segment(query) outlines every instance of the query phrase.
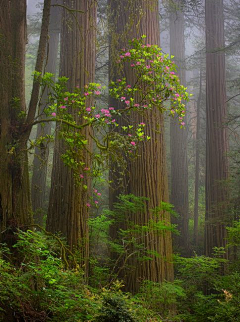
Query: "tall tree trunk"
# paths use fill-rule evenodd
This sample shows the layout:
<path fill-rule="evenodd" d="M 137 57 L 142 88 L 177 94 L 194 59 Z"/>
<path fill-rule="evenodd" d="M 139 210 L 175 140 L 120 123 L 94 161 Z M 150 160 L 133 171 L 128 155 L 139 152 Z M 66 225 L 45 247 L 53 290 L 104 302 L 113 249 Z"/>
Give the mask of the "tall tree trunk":
<path fill-rule="evenodd" d="M 177 118 L 172 118 L 170 124 L 170 142 L 171 164 L 171 196 L 170 200 L 179 216 L 178 218 L 174 218 L 173 222 L 178 225 L 178 228 L 180 232 L 180 236 L 174 236 L 174 243 L 184 254 L 188 253 L 189 240 L 188 231 L 188 224 L 189 218 L 188 214 L 189 210 L 188 185 L 188 170 L 187 147 L 187 130 L 179 128 L 179 123 Z M 178 67 L 178 72 L 181 83 L 186 87 L 185 50 L 184 25 L 183 0 L 172 0 L 170 3 L 170 49 L 171 55 L 174 55 L 174 60 Z"/>
<path fill-rule="evenodd" d="M 195 149 L 196 153 L 195 166 L 195 184 L 194 203 L 194 245 L 197 246 L 198 244 L 198 224 L 199 214 L 198 210 L 199 206 L 199 186 L 200 166 L 200 112 L 202 96 L 202 64 L 200 64 L 200 68 L 199 91 L 197 103 L 196 109 L 197 107 L 196 120 L 197 118 L 196 125 L 196 143 Z"/>
<path fill-rule="evenodd" d="M 84 178 L 84 184 L 88 186 L 88 190 L 85 190 L 83 186 L 76 184 L 72 171 L 64 165 L 61 156 L 65 150 L 65 146 L 62 140 L 57 135 L 55 143 L 51 189 L 50 194 L 49 208 L 47 220 L 47 229 L 52 232 L 61 232 L 66 238 L 70 248 L 79 247 L 85 267 L 87 277 L 88 260 L 89 254 L 89 235 L 87 222 L 89 217 L 87 205 L 91 183 L 90 178 Z M 93 82 L 95 73 L 95 45 L 96 5 L 95 0 L 73 1 L 69 0 L 64 2 L 64 5 L 74 10 L 81 10 L 83 13 L 65 10 L 63 16 L 61 39 L 60 75 L 65 76 L 69 78 L 68 87 L 71 90 L 78 86 L 83 90 L 85 85 L 90 82 Z M 90 167 L 90 156 L 85 152 L 81 151 L 79 157 L 84 162 L 86 167 Z M 88 138 L 88 149 L 91 149 L 91 138 L 89 135 L 89 130 L 85 130 L 85 134 Z"/>
<path fill-rule="evenodd" d="M 46 144 L 42 143 L 41 147 L 36 147 L 35 152 L 33 164 L 33 174 L 32 178 L 31 191 L 32 207 L 34 215 L 34 222 L 42 226 L 43 224 L 44 208 L 43 210 L 46 197 L 46 184 L 48 164 L 49 149 L 49 145 L 47 142 Z M 50 14 L 49 35 L 49 42 L 47 48 L 46 67 L 45 72 L 56 74 L 57 66 L 58 47 L 59 43 L 60 26 L 61 10 L 58 6 L 53 6 L 62 2 L 62 0 L 53 0 Z M 36 138 L 43 137 L 51 134 L 51 123 L 44 123 L 46 125 L 38 124 L 37 129 L 37 133 Z M 41 115 L 40 117 L 44 118 L 43 112 L 46 107 L 47 102 L 49 93 L 47 89 L 44 90 L 40 104 L 39 114 Z"/>
<path fill-rule="evenodd" d="M 223 6 L 223 0 L 206 0 L 205 4 L 206 32 L 206 98 L 207 96 L 206 105 L 207 132 L 206 143 L 206 212 L 205 235 L 205 253 L 208 257 L 212 255 L 214 247 L 224 247 L 226 244 L 226 234 L 225 225 L 228 196 L 226 185 L 226 181 L 228 177 L 228 166 L 227 157 L 228 147 L 226 130 L 224 123 L 226 120 L 226 96 L 225 73 L 225 54 L 223 50 L 224 46 L 224 29 Z"/>
<path fill-rule="evenodd" d="M 24 84 L 26 32 L 26 0 L 12 0 L 10 1 L 0 1 L 0 8 L 1 13 L 0 22 L 0 93 L 1 97 L 0 108 L 0 212 L 0 228 L 2 232 L 7 227 L 15 228 L 29 225 L 32 221 L 29 183 L 27 151 L 27 141 L 29 137 L 36 110 L 40 84 L 34 81 L 33 92 L 27 116 L 25 119 L 26 110 L 25 101 L 25 88 Z M 49 16 L 51 0 L 44 0 L 43 19 L 36 68 L 38 72 L 42 71 L 47 36 L 48 32 Z"/>
<path fill-rule="evenodd" d="M 24 118 L 20 117 L 21 113 L 26 111 L 25 104 L 25 84 L 24 79 L 25 75 L 24 71 L 25 57 L 26 31 L 26 0 L 16 1 L 1 1 L 0 6 L 1 15 L 0 20 L 0 92 L 1 99 L 0 104 L 0 179 L 0 228 L 2 232 L 8 226 L 18 227 L 31 222 L 31 213 L 29 187 L 27 155 L 27 148 L 26 141 L 21 139 L 19 135 Z"/>
<path fill-rule="evenodd" d="M 151 210 L 160 205 L 161 201 L 168 202 L 168 188 L 166 171 L 166 164 L 164 140 L 164 130 L 163 117 L 157 109 L 141 116 L 134 114 L 131 117 L 134 122 L 139 123 L 144 122 L 146 134 L 150 136 L 151 140 L 140 145 L 138 153 L 140 156 L 133 161 L 128 160 L 129 165 L 127 179 L 125 176 L 125 185 L 124 193 L 131 193 L 139 197 L 143 196 L 149 198 L 145 209 L 139 213 L 135 214 L 131 214 L 131 221 L 137 225 L 144 225 L 151 219 L 158 220 L 153 214 Z M 144 34 L 147 36 L 147 43 L 159 45 L 160 39 L 158 8 L 158 0 L 145 1 L 127 0 L 123 1 L 109 0 L 110 12 L 113 21 L 112 25 L 110 50 L 110 60 L 114 60 L 114 51 L 118 50 L 128 44 L 128 39 L 137 38 Z M 144 261 L 138 261 L 137 256 L 130 256 L 128 263 L 131 267 L 131 271 L 126 271 L 125 284 L 128 291 L 137 292 L 142 281 L 146 279 L 156 282 L 173 279 L 172 253 L 171 234 L 168 232 L 162 234 L 150 231 L 148 235 L 143 235 L 141 241 L 152 260 Z M 131 70 L 125 68 L 124 73 L 129 85 L 134 81 L 134 76 Z M 160 218 L 169 223 L 171 218 L 168 213 L 162 213 Z M 113 79 L 116 72 L 111 62 L 110 78 Z M 111 201 L 117 197 L 111 196 Z M 155 256 L 156 253 L 160 254 Z"/>

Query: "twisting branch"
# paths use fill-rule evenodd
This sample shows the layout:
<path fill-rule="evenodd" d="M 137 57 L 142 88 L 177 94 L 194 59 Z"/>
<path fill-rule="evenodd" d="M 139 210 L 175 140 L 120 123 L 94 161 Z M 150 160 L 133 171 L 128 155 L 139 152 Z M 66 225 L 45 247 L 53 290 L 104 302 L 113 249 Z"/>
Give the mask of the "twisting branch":
<path fill-rule="evenodd" d="M 67 10 L 68 11 L 72 13 L 72 12 L 76 13 L 74 12 L 84 13 L 84 11 L 75 9 L 72 9 L 64 5 L 59 4 L 55 4 L 51 6 L 54 7 L 60 7 Z"/>

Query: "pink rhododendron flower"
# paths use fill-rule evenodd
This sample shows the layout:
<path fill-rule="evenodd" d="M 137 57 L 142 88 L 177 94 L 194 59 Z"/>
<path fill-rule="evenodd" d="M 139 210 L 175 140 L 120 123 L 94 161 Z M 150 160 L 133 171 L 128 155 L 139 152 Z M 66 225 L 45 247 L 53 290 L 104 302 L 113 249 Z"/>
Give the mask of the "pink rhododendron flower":
<path fill-rule="evenodd" d="M 181 125 L 184 126 L 185 124 L 185 122 L 181 122 Z"/>
<path fill-rule="evenodd" d="M 141 105 L 137 103 L 133 105 L 136 107 L 139 107 Z"/>
<path fill-rule="evenodd" d="M 141 65 L 141 62 L 137 62 L 136 65 Z"/>
<path fill-rule="evenodd" d="M 121 97 L 121 99 L 122 101 L 126 99 L 126 97 Z"/>
<path fill-rule="evenodd" d="M 134 146 L 136 145 L 136 144 L 133 140 L 130 144 Z"/>
<path fill-rule="evenodd" d="M 144 126 L 146 124 L 142 122 L 139 124 Z"/>
<path fill-rule="evenodd" d="M 84 175 L 82 174 L 79 175 L 80 178 L 84 178 Z"/>
<path fill-rule="evenodd" d="M 51 115 L 55 117 L 56 115 L 56 113 L 54 111 Z"/>
<path fill-rule="evenodd" d="M 68 101 L 68 97 L 66 97 L 65 96 L 64 101 Z"/>
<path fill-rule="evenodd" d="M 100 118 L 100 116 L 98 113 L 96 116 L 95 114 L 95 118 L 98 118 L 96 119 Z"/>
<path fill-rule="evenodd" d="M 124 55 L 120 55 L 120 58 L 123 59 L 124 57 Z"/>
<path fill-rule="evenodd" d="M 94 192 L 97 193 L 99 191 L 96 189 L 94 189 Z"/>
<path fill-rule="evenodd" d="M 99 196 L 101 196 L 101 193 L 99 192 L 96 194 Z"/>
<path fill-rule="evenodd" d="M 91 107 L 89 107 L 87 108 L 86 109 L 87 112 L 91 112 Z"/>
<path fill-rule="evenodd" d="M 132 67 L 134 67 L 136 65 L 132 63 L 131 66 Z"/>
<path fill-rule="evenodd" d="M 126 52 L 125 55 L 126 57 L 130 57 L 131 55 L 131 53 L 130 52 Z"/>
<path fill-rule="evenodd" d="M 95 202 L 96 205 L 99 203 L 96 199 Z"/>
<path fill-rule="evenodd" d="M 129 102 L 131 101 L 127 100 L 124 102 L 128 105 L 131 103 Z"/>
<path fill-rule="evenodd" d="M 99 91 L 95 91 L 95 95 L 100 95 L 102 93 Z"/>
<path fill-rule="evenodd" d="M 62 109 L 65 109 L 67 107 L 63 105 L 59 107 Z"/>
<path fill-rule="evenodd" d="M 113 119 L 112 122 L 113 123 L 117 120 Z"/>
<path fill-rule="evenodd" d="M 85 92 L 84 95 L 87 96 L 90 94 L 87 92 Z"/>
<path fill-rule="evenodd" d="M 91 207 L 90 203 L 87 203 L 86 205 L 87 207 Z"/>
<path fill-rule="evenodd" d="M 109 107 L 109 110 L 114 110 L 114 107 Z"/>
<path fill-rule="evenodd" d="M 87 167 L 84 168 L 85 171 L 89 171 L 91 169 Z"/>

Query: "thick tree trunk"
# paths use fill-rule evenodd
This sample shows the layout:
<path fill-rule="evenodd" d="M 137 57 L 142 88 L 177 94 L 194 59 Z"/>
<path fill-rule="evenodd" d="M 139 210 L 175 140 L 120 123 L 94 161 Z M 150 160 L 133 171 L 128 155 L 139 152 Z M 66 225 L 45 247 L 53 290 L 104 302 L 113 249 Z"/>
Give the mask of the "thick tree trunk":
<path fill-rule="evenodd" d="M 226 120 L 226 96 L 225 73 L 225 54 L 223 50 L 224 46 L 224 29 L 223 6 L 223 0 L 206 0 L 205 4 L 206 8 L 206 76 L 206 87 L 207 105 L 206 110 L 207 126 L 206 149 L 206 212 L 205 235 L 205 254 L 212 257 L 213 247 L 224 247 L 226 244 L 226 234 L 225 225 L 228 197 L 226 182 L 228 175 L 227 153 L 228 149 L 227 136 L 226 130 L 224 123 Z"/>
<path fill-rule="evenodd" d="M 34 215 L 34 222 L 42 226 L 43 222 L 44 211 L 46 196 L 46 184 L 48 164 L 49 149 L 49 145 L 47 142 L 46 144 L 42 144 L 41 148 L 37 147 L 35 148 L 35 152 L 33 164 L 33 174 L 32 178 L 31 191 L 32 207 Z M 46 67 L 45 72 L 51 73 L 55 75 L 57 68 L 57 60 L 59 40 L 60 29 L 61 15 L 61 8 L 57 6 L 52 6 L 51 8 L 49 30 L 49 40 L 47 48 Z M 51 134 L 51 123 L 44 123 L 46 125 L 38 124 L 37 129 L 37 133 L 36 138 L 43 137 Z M 48 90 L 44 90 L 40 104 L 39 114 L 41 115 L 40 117 L 44 118 L 43 111 L 46 106 L 48 99 Z M 53 0 L 51 5 L 55 5 L 60 3 L 63 1 L 57 0 Z"/>
<path fill-rule="evenodd" d="M 188 186 L 188 170 L 187 147 L 187 130 L 179 128 L 179 123 L 177 118 L 172 118 L 170 124 L 170 142 L 171 164 L 171 196 L 170 200 L 179 216 L 178 218 L 174 218 L 173 221 L 177 225 L 180 232 L 180 236 L 174 236 L 173 240 L 176 247 L 186 255 L 188 252 L 189 241 L 188 234 L 189 209 Z M 184 24 L 183 0 L 174 0 L 170 2 L 170 49 L 171 55 L 174 55 L 174 60 L 178 67 L 178 73 L 181 83 L 186 86 L 185 52 Z"/>
<path fill-rule="evenodd" d="M 0 227 L 1 231 L 8 227 L 17 228 L 29 225 L 32 221 L 28 170 L 27 147 L 27 141 L 29 137 L 36 110 L 40 85 L 36 82 L 34 82 L 30 105 L 26 118 L 25 93 L 25 58 L 26 32 L 26 0 L 13 0 L 9 1 L 0 1 L 0 93 L 1 98 L 0 105 L 0 208 Z M 47 36 L 48 32 L 49 16 L 51 0 L 45 0 L 44 5 L 42 25 L 36 66 L 36 70 L 40 72 L 42 71 Z"/>
<path fill-rule="evenodd" d="M 164 139 L 164 130 L 163 117 L 158 110 L 145 113 L 142 117 L 134 114 L 131 117 L 137 124 L 143 122 L 146 124 L 145 131 L 151 138 L 150 142 L 146 142 L 140 145 L 138 153 L 140 156 L 133 161 L 129 161 L 128 173 L 125 178 L 125 189 L 121 191 L 124 193 L 131 193 L 139 197 L 143 196 L 149 198 L 145 208 L 142 212 L 135 214 L 131 214 L 131 218 L 125 218 L 135 224 L 140 225 L 144 225 L 151 219 L 158 220 L 150 210 L 160 205 L 161 201 L 168 202 L 168 186 L 167 181 Z M 110 58 L 113 62 L 115 56 L 113 52 L 120 49 L 128 44 L 128 39 L 137 38 L 144 34 L 147 36 L 147 43 L 159 45 L 160 39 L 158 8 L 158 1 L 123 1 L 109 0 L 110 12 L 113 22 L 111 26 L 113 30 L 111 31 Z M 149 253 L 152 260 L 142 261 L 138 261 L 137 256 L 131 256 L 127 262 L 130 266 L 132 270 L 125 271 L 125 284 L 128 291 L 137 292 L 142 281 L 149 280 L 156 282 L 173 279 L 172 253 L 171 234 L 168 232 L 162 234 L 152 231 L 147 234 L 142 235 L 140 243 L 144 243 L 144 251 Z M 124 72 L 129 85 L 133 82 L 134 76 L 131 70 L 125 69 Z M 159 217 L 167 222 L 170 223 L 170 217 L 168 213 L 163 213 Z M 111 62 L 110 78 L 113 79 L 116 72 Z M 118 191 L 109 199 L 114 200 Z M 114 190 L 110 193 L 114 194 Z M 155 256 L 155 253 L 160 254 Z"/>
<path fill-rule="evenodd" d="M 26 28 L 26 0 L 2 1 L 0 5 L 0 83 L 0 179 L 0 230 L 3 231 L 7 226 L 17 227 L 31 223 L 31 212 L 28 173 L 27 150 L 26 140 L 21 138 L 20 133 L 24 118 L 20 114 L 25 112 L 25 84 L 24 80 L 25 60 Z"/>
<path fill-rule="evenodd" d="M 89 251 L 89 235 L 87 223 L 89 216 L 89 212 L 86 205 L 89 201 L 91 180 L 85 176 L 83 183 L 89 187 L 86 191 L 83 186 L 76 183 L 72 171 L 64 165 L 61 156 L 65 152 L 65 147 L 63 142 L 57 135 L 55 145 L 52 178 L 49 206 L 49 210 L 47 220 L 47 229 L 52 232 L 61 232 L 66 238 L 70 248 L 79 247 L 85 267 L 86 275 L 87 274 Z M 82 1 L 78 0 L 73 2 L 69 0 L 64 3 L 68 7 L 75 10 L 82 10 L 83 13 L 77 12 L 73 14 L 65 10 L 63 16 L 63 20 L 61 36 L 61 50 L 60 75 L 65 76 L 69 78 L 68 86 L 71 91 L 74 87 L 79 86 L 82 90 L 87 83 L 93 82 L 95 73 L 95 49 L 96 15 L 96 5 L 95 0 L 86 0 Z M 90 167 L 90 157 L 87 152 L 81 151 L 79 157 L 84 162 L 86 167 Z M 91 149 L 91 139 L 88 128 L 85 133 L 88 138 L 88 149 Z"/>

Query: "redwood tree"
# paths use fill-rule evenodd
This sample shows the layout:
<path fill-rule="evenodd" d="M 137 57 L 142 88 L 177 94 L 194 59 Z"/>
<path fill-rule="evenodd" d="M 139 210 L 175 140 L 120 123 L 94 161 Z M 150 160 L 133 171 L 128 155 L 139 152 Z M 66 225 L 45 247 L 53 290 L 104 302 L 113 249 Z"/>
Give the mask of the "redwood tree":
<path fill-rule="evenodd" d="M 135 214 L 131 214 L 131 222 L 137 225 L 144 225 L 151 219 L 158 220 L 153 214 L 152 209 L 160 205 L 161 201 L 168 202 L 168 189 L 164 139 L 164 130 L 163 117 L 157 109 L 150 112 L 146 112 L 142 115 L 131 114 L 130 120 L 138 123 L 145 122 L 145 134 L 150 136 L 151 140 L 140 145 L 138 152 L 138 156 L 134 161 L 128 160 L 128 173 L 123 179 L 125 186 L 123 190 L 120 189 L 122 193 L 131 193 L 136 196 L 149 198 L 146 204 L 146 208 L 140 212 Z M 117 68 L 113 65 L 116 59 L 115 52 L 121 48 L 128 45 L 128 39 L 137 38 L 143 35 L 147 36 L 146 43 L 159 45 L 160 39 L 158 7 L 158 1 L 143 1 L 127 0 L 121 1 L 109 0 L 110 16 L 111 20 L 110 68 L 110 79 L 116 78 Z M 161 234 L 151 231 L 148 235 L 143 235 L 141 239 L 146 252 L 150 254 L 151 260 L 142 261 L 138 261 L 137 256 L 131 256 L 128 261 L 131 269 L 125 272 L 125 284 L 127 289 L 132 292 L 137 292 L 141 283 L 144 279 L 156 282 L 160 282 L 164 280 L 173 280 L 173 275 L 171 233 L 168 232 Z M 133 85 L 135 78 L 133 72 L 126 67 L 123 72 L 128 84 Z M 169 213 L 161 213 L 161 219 L 169 223 L 170 221 Z M 111 199 L 116 201 L 116 195 L 119 191 L 111 192 Z"/>
<path fill-rule="evenodd" d="M 179 123 L 177 118 L 172 118 L 170 124 L 170 141 L 171 163 L 171 196 L 170 200 L 179 216 L 174 221 L 178 226 L 180 232 L 180 236 L 175 236 L 174 239 L 176 246 L 184 252 L 187 252 L 188 246 L 188 220 L 189 222 L 188 214 L 189 210 L 188 189 L 188 170 L 187 147 L 187 130 L 179 128 Z M 172 0 L 170 3 L 170 49 L 171 55 L 174 55 L 174 60 L 178 67 L 178 73 L 181 83 L 186 86 L 185 52 L 184 23 L 183 0 Z"/>
<path fill-rule="evenodd" d="M 41 146 L 36 146 L 35 151 L 33 165 L 33 173 L 31 187 L 31 193 L 32 207 L 34 214 L 34 222 L 38 224 L 43 225 L 44 208 L 44 204 L 46 199 L 46 183 L 48 166 L 49 146 L 48 140 L 46 143 L 42 142 Z M 52 5 L 50 14 L 49 33 L 49 38 L 47 47 L 46 64 L 45 72 L 51 73 L 55 75 L 57 70 L 57 61 L 59 41 L 60 30 L 61 22 L 61 8 L 55 5 L 62 3 L 62 0 L 52 0 Z M 39 123 L 37 127 L 37 133 L 36 138 L 45 137 L 51 134 L 51 123 L 46 122 L 43 127 L 43 124 Z M 42 94 L 39 112 L 41 118 L 46 118 L 43 112 L 46 107 L 48 100 L 49 91 L 46 88 Z"/>
<path fill-rule="evenodd" d="M 226 185 L 226 181 L 228 177 L 228 165 L 227 158 L 228 146 L 226 128 L 223 123 L 226 121 L 226 96 L 225 73 L 224 33 L 223 0 L 205 0 L 206 38 L 206 116 L 207 126 L 206 149 L 206 212 L 205 235 L 205 253 L 208 257 L 212 255 L 214 247 L 224 247 L 226 244 L 226 232 L 225 228 L 226 218 L 226 211 L 228 199 L 228 195 Z"/>
<path fill-rule="evenodd" d="M 32 221 L 29 183 L 27 151 L 27 143 L 33 123 L 36 111 L 38 100 L 38 95 L 40 86 L 39 82 L 34 82 L 29 108 L 26 115 L 24 79 L 26 32 L 26 0 L 13 0 L 9 1 L 0 1 L 0 8 L 1 13 L 0 18 L 0 93 L 1 97 L 0 108 L 0 207 L 0 226 L 1 232 L 8 227 L 20 227 L 23 225 L 29 225 Z M 48 32 L 49 16 L 51 1 L 45 0 L 44 5 L 42 25 L 37 61 L 35 70 L 40 73 L 42 72 L 44 55 Z"/>
<path fill-rule="evenodd" d="M 65 151 L 65 146 L 63 141 L 57 134 L 55 144 L 53 166 L 47 226 L 48 230 L 54 233 L 59 232 L 66 238 L 70 248 L 79 247 L 87 273 L 87 267 L 89 252 L 89 235 L 87 222 L 89 215 L 89 211 L 87 207 L 91 185 L 90 178 L 85 175 L 84 179 L 84 185 L 77 184 L 72 170 L 67 167 L 63 162 L 61 156 Z M 67 85 L 69 90 L 73 90 L 76 86 L 84 90 L 84 86 L 93 81 L 95 72 L 95 40 L 96 18 L 96 5 L 95 0 L 74 1 L 68 0 L 64 4 L 69 9 L 64 9 L 62 21 L 61 42 L 60 76 L 65 76 L 69 78 Z M 86 151 L 81 151 L 76 158 L 85 163 L 84 167 L 90 167 L 90 154 Z M 88 144 L 87 149 L 91 152 L 91 139 L 88 128 L 85 133 L 88 138 Z M 72 111 L 73 116 L 75 111 Z"/>

